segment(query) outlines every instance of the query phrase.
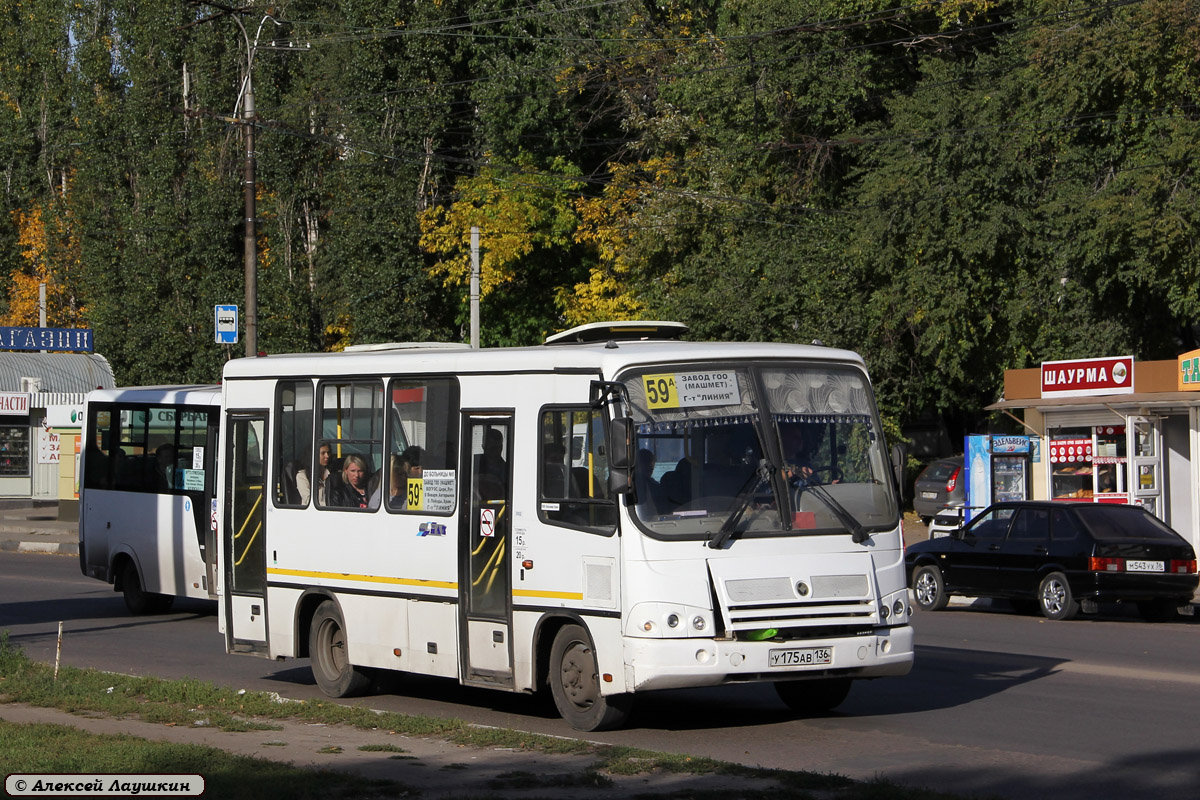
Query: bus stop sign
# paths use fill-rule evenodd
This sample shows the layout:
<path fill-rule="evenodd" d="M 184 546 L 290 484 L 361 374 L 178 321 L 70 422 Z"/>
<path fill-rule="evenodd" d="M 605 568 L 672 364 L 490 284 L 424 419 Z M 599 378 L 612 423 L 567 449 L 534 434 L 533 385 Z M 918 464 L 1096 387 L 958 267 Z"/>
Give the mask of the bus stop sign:
<path fill-rule="evenodd" d="M 238 340 L 238 305 L 215 305 L 215 341 L 219 344 L 236 344 Z"/>

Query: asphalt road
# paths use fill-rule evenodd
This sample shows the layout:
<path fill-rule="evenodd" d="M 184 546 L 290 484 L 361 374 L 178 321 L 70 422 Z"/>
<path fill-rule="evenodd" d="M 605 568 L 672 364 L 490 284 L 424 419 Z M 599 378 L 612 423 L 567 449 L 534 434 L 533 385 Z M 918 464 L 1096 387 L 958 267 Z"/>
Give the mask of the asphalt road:
<path fill-rule="evenodd" d="M 1200 712 L 1200 621 L 1150 625 L 1130 614 L 1055 623 L 1002 610 L 955 609 L 917 616 L 918 662 L 910 676 L 859 684 L 836 713 L 819 718 L 792 719 L 767 685 L 656 693 L 643 696 L 628 730 L 588 736 L 594 740 L 701 755 L 754 765 L 838 773 L 861 779 L 877 776 L 943 790 L 1017 798 L 1066 800 L 1117 797 L 1192 800 L 1200 783 L 1200 748 L 1195 735 Z M 182 601 L 169 616 L 132 618 L 110 587 L 79 575 L 77 558 L 50 555 L 5 553 L 0 554 L 0 626 L 35 659 L 53 662 L 58 621 L 64 621 L 63 663 L 132 674 L 200 678 L 237 688 L 274 691 L 287 698 L 319 697 L 305 661 L 276 662 L 225 654 L 212 605 Z M 389 692 L 356 701 L 374 708 L 465 719 L 484 724 L 562 735 L 574 735 L 546 704 L 527 697 L 467 688 L 445 679 L 398 675 Z"/>

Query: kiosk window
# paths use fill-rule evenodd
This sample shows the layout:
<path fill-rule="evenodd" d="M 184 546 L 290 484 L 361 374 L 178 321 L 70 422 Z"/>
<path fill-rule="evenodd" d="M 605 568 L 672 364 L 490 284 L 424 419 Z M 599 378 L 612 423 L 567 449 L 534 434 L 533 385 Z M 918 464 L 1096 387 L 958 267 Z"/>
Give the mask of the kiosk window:
<path fill-rule="evenodd" d="M 15 476 L 30 476 L 29 441 L 29 428 L 26 424 L 21 426 L 0 426 L 0 476 L 6 477 Z"/>

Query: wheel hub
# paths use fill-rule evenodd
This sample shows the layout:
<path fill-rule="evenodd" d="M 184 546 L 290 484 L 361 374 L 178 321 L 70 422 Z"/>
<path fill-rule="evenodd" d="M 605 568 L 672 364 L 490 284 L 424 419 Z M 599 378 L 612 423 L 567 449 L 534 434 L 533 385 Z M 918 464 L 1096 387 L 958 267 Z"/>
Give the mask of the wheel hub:
<path fill-rule="evenodd" d="M 577 645 L 570 648 L 564 655 L 562 661 L 561 678 L 562 686 L 568 699 L 577 707 L 588 708 L 593 704 L 596 696 L 596 687 L 594 677 L 591 672 L 591 657 L 585 649 Z"/>

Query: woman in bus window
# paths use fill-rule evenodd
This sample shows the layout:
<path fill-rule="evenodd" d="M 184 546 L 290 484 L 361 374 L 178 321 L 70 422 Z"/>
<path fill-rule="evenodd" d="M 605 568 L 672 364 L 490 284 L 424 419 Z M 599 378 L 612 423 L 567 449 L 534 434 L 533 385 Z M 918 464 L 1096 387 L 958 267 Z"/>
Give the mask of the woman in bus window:
<path fill-rule="evenodd" d="M 370 466 L 363 456 L 356 454 L 350 454 L 345 457 L 341 474 L 342 480 L 335 485 L 330 499 L 330 505 L 345 508 L 367 508 L 374 504 L 369 503 L 368 487 L 370 479 Z"/>

